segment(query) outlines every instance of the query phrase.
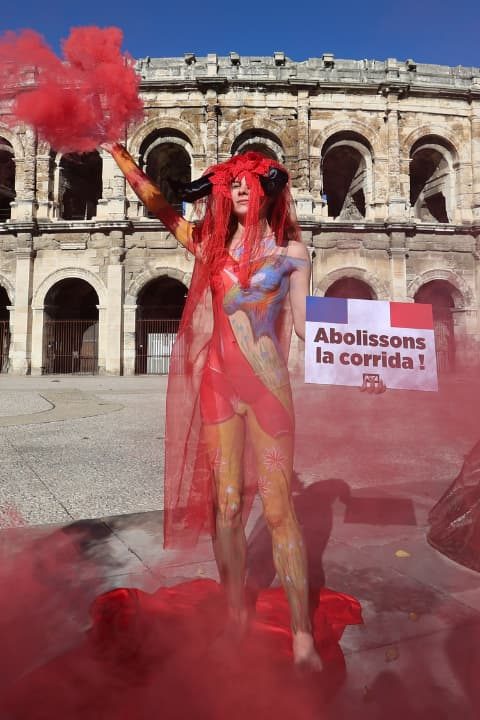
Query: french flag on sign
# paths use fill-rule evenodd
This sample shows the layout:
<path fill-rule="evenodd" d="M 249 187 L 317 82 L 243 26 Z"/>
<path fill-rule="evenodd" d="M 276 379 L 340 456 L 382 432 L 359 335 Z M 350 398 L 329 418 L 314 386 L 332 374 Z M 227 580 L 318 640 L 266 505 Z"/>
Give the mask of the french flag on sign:
<path fill-rule="evenodd" d="M 437 375 L 432 306 L 422 304 L 323 297 L 307 297 L 306 314 L 305 381 L 324 384 L 337 384 L 364 387 L 371 383 L 382 383 L 389 388 L 437 391 Z"/>
<path fill-rule="evenodd" d="M 359 320 L 363 320 L 366 314 L 370 318 L 377 318 L 389 323 L 391 327 L 433 330 L 433 321 L 432 306 L 423 304 L 379 301 L 360 301 L 352 299 L 329 297 L 322 297 L 308 296 L 307 301 L 307 321 L 347 324 Z"/>

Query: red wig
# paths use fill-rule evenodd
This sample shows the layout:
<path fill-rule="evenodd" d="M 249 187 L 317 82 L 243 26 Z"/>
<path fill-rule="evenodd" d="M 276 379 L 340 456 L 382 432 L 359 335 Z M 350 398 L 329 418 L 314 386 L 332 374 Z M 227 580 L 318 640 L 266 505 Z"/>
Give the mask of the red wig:
<path fill-rule="evenodd" d="M 234 156 L 226 162 L 210 167 L 206 172 L 213 189 L 205 200 L 201 200 L 196 203 L 197 211 L 203 216 L 196 233 L 197 242 L 201 243 L 203 258 L 211 271 L 215 271 L 225 259 L 226 249 L 236 227 L 237 223 L 233 210 L 233 203 L 231 197 L 231 186 L 233 181 L 245 178 L 249 189 L 249 198 L 242 249 L 239 264 L 239 281 L 243 287 L 247 286 L 252 269 L 252 261 L 257 258 L 261 250 L 263 225 L 260 221 L 260 209 L 265 196 L 269 197 L 269 206 L 267 212 L 267 220 L 274 233 L 277 245 L 284 246 L 291 240 L 300 240 L 300 233 L 288 184 L 267 196 L 260 179 L 266 177 L 271 168 L 278 168 L 288 177 L 286 169 L 279 163 L 257 152 L 250 151 L 244 154 Z"/>

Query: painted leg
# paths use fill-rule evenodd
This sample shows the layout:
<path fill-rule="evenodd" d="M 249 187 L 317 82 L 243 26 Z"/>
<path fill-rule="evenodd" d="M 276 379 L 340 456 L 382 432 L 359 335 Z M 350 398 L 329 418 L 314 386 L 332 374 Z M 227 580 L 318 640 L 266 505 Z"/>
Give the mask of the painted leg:
<path fill-rule="evenodd" d="M 244 420 L 237 415 L 221 423 L 203 426 L 214 474 L 216 495 L 216 531 L 213 540 L 213 547 L 220 578 L 226 592 L 231 619 L 243 628 L 246 624 L 247 616 L 245 597 L 246 540 L 241 518 L 241 496 L 243 481 L 242 467 L 244 440 Z"/>
<path fill-rule="evenodd" d="M 293 637 L 293 650 L 295 663 L 319 670 L 323 667 L 315 648 L 312 634 L 309 607 L 309 595 L 306 552 L 300 528 L 293 507 L 291 495 L 291 481 L 293 470 L 293 438 L 291 434 L 273 438 L 263 431 L 252 412 L 248 419 L 250 426 L 250 434 L 254 442 L 259 476 L 259 490 L 262 500 L 265 518 L 271 533 L 274 564 L 279 578 L 286 592 L 290 608 Z"/>

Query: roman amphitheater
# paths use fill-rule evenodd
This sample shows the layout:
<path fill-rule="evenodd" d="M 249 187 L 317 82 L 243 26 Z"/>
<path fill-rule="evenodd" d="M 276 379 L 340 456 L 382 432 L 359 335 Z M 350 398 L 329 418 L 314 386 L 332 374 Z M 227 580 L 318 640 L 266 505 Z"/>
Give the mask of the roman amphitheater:
<path fill-rule="evenodd" d="M 313 259 L 312 294 L 431 303 L 433 307 L 439 369 L 443 372 L 473 368 L 480 346 L 480 69 L 419 64 L 413 61 L 340 60 L 329 54 L 297 63 L 277 51 L 272 57 L 217 56 L 197 57 L 191 52 L 180 58 L 146 58 L 137 62 L 146 110 L 144 122 L 128 131 L 127 148 L 175 205 L 179 205 L 167 178 L 186 180 L 200 175 L 209 165 L 252 148 L 284 162 L 292 174 L 293 190 L 304 239 Z M 166 372 L 171 345 L 188 289 L 193 263 L 159 221 L 146 213 L 107 154 L 61 155 L 38 139 L 28 128 L 8 129 L 0 107 L 0 365 L 2 372 L 21 374 L 82 373 L 132 374 Z"/>

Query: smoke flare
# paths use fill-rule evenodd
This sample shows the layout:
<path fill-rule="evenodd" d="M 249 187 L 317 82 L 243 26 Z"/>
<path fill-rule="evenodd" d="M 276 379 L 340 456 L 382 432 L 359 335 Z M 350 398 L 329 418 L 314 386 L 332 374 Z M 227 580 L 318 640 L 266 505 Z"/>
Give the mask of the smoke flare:
<path fill-rule="evenodd" d="M 89 152 L 104 142 L 112 142 L 124 136 L 127 124 L 143 119 L 143 104 L 138 94 L 140 77 L 135 72 L 133 58 L 121 51 L 122 33 L 118 28 L 83 27 L 73 29 L 68 39 L 62 43 L 63 59 L 59 58 L 48 46 L 39 34 L 29 29 L 17 34 L 8 31 L 0 40 L 0 106 L 5 103 L 8 113 L 2 115 L 2 121 L 12 127 L 24 122 L 37 130 L 39 137 L 61 152 Z"/>

